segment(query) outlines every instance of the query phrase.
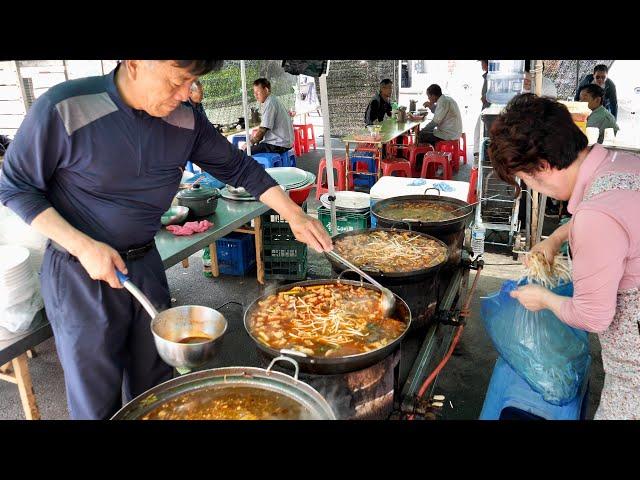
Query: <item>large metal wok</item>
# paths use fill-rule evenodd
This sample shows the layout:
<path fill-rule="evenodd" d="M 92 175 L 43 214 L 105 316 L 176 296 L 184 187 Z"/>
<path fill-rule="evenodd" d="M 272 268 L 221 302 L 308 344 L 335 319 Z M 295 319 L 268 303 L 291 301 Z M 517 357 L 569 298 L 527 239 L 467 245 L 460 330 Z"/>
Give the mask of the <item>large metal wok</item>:
<path fill-rule="evenodd" d="M 280 357 L 273 360 L 267 369 L 248 367 L 230 367 L 205 370 L 181 376 L 158 385 L 140 395 L 127 404 L 112 417 L 113 420 L 133 420 L 140 419 L 157 409 L 167 402 L 189 394 L 204 394 L 216 388 L 220 393 L 237 391 L 238 388 L 258 390 L 268 395 L 272 394 L 285 397 L 299 406 L 303 414 L 292 419 L 335 420 L 335 415 L 326 400 L 312 387 L 298 379 L 298 366 L 291 358 Z M 294 363 L 295 373 L 294 377 L 272 370 L 272 366 L 279 360 L 283 360 Z"/>
<path fill-rule="evenodd" d="M 383 228 L 391 228 L 400 225 L 408 226 L 409 230 L 424 233 L 443 241 L 449 247 L 449 256 L 448 265 L 457 265 L 460 261 L 465 229 L 470 223 L 474 208 L 468 203 L 458 199 L 436 195 L 408 195 L 385 199 L 378 202 L 371 207 L 371 213 L 376 219 L 379 226 Z M 430 209 L 430 204 L 437 203 L 449 205 L 461 209 L 457 211 L 455 217 L 447 220 L 427 222 L 409 218 L 393 218 L 379 213 L 386 208 L 393 205 L 401 205 L 407 203 L 424 203 L 426 209 Z"/>
<path fill-rule="evenodd" d="M 264 301 L 268 296 L 290 290 L 295 287 L 303 287 L 307 286 L 344 284 L 358 286 L 378 291 L 380 290 L 369 283 L 347 280 L 313 280 L 294 283 L 279 287 L 257 299 L 249 306 L 244 315 L 244 325 L 247 332 L 258 348 L 268 356 L 274 358 L 282 355 L 293 356 L 299 364 L 303 372 L 314 374 L 340 374 L 360 370 L 375 364 L 394 352 L 400 345 L 411 324 L 411 313 L 407 303 L 395 294 L 395 310 L 392 317 L 406 323 L 407 327 L 401 335 L 385 346 L 369 352 L 339 357 L 308 356 L 301 352 L 287 349 L 277 350 L 269 347 L 260 342 L 253 334 L 250 327 L 250 320 L 253 314 L 259 307 L 258 302 Z"/>
<path fill-rule="evenodd" d="M 404 229 L 388 228 L 372 228 L 368 229 L 356 230 L 341 233 L 333 237 L 334 244 L 346 237 L 371 233 L 381 231 L 402 233 L 408 231 L 414 235 L 433 240 L 447 250 L 445 257 L 440 263 L 428 267 L 405 272 L 384 272 L 374 267 L 366 265 L 359 265 L 362 270 L 378 280 L 384 285 L 392 285 L 396 283 L 404 284 L 409 281 L 418 281 L 437 274 L 440 269 L 448 260 L 448 246 L 442 241 L 430 235 L 419 232 Z M 330 262 L 334 270 L 339 273 L 344 271 L 346 267 L 328 255 L 325 255 Z M 352 260 L 346 256 L 347 260 Z"/>

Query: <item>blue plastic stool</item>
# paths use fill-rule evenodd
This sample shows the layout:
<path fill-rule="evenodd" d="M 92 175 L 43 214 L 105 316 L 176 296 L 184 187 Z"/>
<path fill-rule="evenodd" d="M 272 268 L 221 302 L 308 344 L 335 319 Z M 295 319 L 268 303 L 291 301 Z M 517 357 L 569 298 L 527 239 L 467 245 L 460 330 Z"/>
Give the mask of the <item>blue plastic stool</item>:
<path fill-rule="evenodd" d="M 233 145 L 237 147 L 240 141 L 246 141 L 246 135 L 244 134 L 240 134 L 242 135 L 235 135 L 232 137 L 232 141 Z"/>
<path fill-rule="evenodd" d="M 517 419 L 573 420 L 585 419 L 586 415 L 588 387 L 588 375 L 575 399 L 563 406 L 554 405 L 543 400 L 542 395 L 536 392 L 508 365 L 506 361 L 499 356 L 496 362 L 479 419 L 484 420 Z"/>
<path fill-rule="evenodd" d="M 282 159 L 282 166 L 287 167 L 296 167 L 296 158 L 294 149 L 292 149 L 287 151 L 280 154 L 280 155 Z"/>
<path fill-rule="evenodd" d="M 265 168 L 282 167 L 282 158 L 280 154 L 274 153 L 259 153 L 251 156 Z"/>

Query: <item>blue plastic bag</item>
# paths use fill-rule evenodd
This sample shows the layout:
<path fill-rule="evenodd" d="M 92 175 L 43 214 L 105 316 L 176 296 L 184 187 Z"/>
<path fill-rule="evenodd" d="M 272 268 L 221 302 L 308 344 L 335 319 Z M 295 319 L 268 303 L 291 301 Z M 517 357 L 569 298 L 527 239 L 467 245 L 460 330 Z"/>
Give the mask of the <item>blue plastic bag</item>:
<path fill-rule="evenodd" d="M 518 300 L 511 297 L 510 292 L 519 286 L 527 284 L 526 280 L 504 282 L 500 291 L 481 300 L 481 317 L 488 333 L 495 347 L 504 359 L 534 390 L 542 395 L 545 401 L 555 405 L 565 405 L 575 398 L 589 370 L 591 360 L 589 352 L 588 332 L 574 328 L 562 322 L 548 309 L 532 312 L 523 307 Z M 573 283 L 567 283 L 552 289 L 554 293 L 564 296 L 573 296 Z"/>

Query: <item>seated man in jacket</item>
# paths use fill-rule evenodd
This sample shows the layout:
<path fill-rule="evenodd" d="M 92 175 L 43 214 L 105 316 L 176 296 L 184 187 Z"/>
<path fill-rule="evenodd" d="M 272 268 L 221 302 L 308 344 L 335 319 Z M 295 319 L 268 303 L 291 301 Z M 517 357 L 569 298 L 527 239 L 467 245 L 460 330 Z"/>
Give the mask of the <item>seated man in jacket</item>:
<path fill-rule="evenodd" d="M 375 122 L 383 122 L 385 115 L 391 117 L 392 107 L 390 101 L 392 93 L 392 88 L 393 82 L 389 79 L 383 79 L 380 83 L 380 91 L 370 101 L 365 112 L 364 119 L 365 125 L 371 125 Z"/>
<path fill-rule="evenodd" d="M 443 94 L 440 86 L 436 84 L 432 84 L 427 89 L 428 102 L 423 103 L 425 107 L 430 109 L 434 114 L 433 118 L 418 134 L 418 144 L 424 144 L 428 143 L 434 145 L 439 141 L 444 140 L 455 140 L 460 138 L 462 131 L 462 121 L 460 111 L 458 106 L 454 99 Z"/>
<path fill-rule="evenodd" d="M 580 93 L 580 101 L 584 102 L 588 102 L 588 106 L 592 111 L 587 120 L 587 127 L 598 127 L 600 132 L 597 143 L 603 143 L 605 128 L 613 128 L 616 134 L 619 129 L 616 120 L 610 112 L 604 108 L 603 104 L 605 92 L 603 88 L 595 84 L 589 84 L 582 89 Z"/>
<path fill-rule="evenodd" d="M 581 89 L 590 84 L 595 84 L 603 88 L 605 93 L 604 98 L 603 107 L 610 112 L 616 120 L 618 111 L 617 96 L 615 84 L 612 80 L 608 78 L 608 67 L 604 64 L 599 64 L 594 67 L 594 73 L 586 75 L 578 86 L 574 100 L 579 102 Z"/>

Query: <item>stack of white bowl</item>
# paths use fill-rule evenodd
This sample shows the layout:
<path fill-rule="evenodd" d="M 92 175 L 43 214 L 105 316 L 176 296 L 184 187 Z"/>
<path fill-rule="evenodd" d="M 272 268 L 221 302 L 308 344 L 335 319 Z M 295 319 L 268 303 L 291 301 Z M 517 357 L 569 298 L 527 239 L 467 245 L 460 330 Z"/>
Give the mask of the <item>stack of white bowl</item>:
<path fill-rule="evenodd" d="M 3 245 L 0 249 L 0 326 L 12 332 L 25 331 L 30 325 L 30 320 L 40 307 L 42 309 L 42 302 L 39 291 L 37 279 L 29 260 L 30 254 L 26 247 Z"/>

